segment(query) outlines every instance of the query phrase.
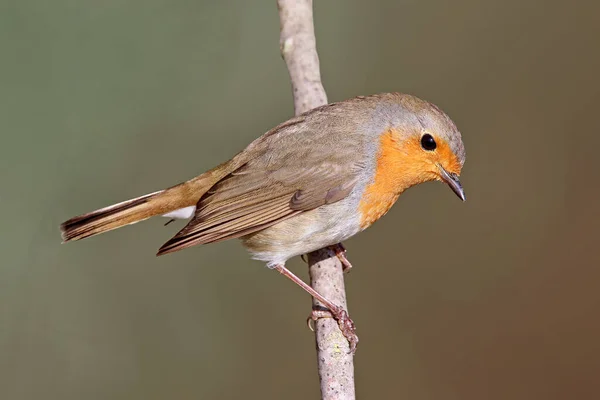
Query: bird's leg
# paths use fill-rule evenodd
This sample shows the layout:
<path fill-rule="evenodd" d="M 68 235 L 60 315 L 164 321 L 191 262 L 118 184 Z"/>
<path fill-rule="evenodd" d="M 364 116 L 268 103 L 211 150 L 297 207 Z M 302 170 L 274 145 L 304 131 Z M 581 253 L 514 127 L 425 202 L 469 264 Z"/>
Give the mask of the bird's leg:
<path fill-rule="evenodd" d="M 352 265 L 346 256 L 346 250 L 342 243 L 339 243 L 328 247 L 336 254 L 336 255 L 342 265 L 344 272 L 348 272 L 352 269 Z M 308 263 L 308 261 L 303 253 L 300 258 L 305 262 Z"/>
<path fill-rule="evenodd" d="M 313 310 L 313 312 L 309 318 L 315 320 L 324 317 L 332 317 L 337 321 L 342 333 L 347 339 L 350 345 L 350 350 L 353 355 L 355 353 L 358 341 L 358 337 L 355 332 L 355 326 L 348 314 L 343 308 L 334 304 L 324 297 L 285 267 L 283 264 L 279 264 L 274 267 L 275 269 L 295 283 L 324 305 L 329 310 Z"/>
<path fill-rule="evenodd" d="M 345 254 L 346 254 L 346 250 L 342 243 L 339 243 L 328 247 L 333 251 L 334 251 L 337 257 L 341 263 L 343 267 L 343 272 L 348 272 L 352 269 L 352 265 L 347 258 Z"/>

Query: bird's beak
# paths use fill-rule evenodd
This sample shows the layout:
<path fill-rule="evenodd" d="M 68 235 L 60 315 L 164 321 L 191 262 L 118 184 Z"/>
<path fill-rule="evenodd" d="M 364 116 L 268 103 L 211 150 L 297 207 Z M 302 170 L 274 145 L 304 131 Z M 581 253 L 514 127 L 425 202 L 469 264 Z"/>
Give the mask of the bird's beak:
<path fill-rule="evenodd" d="M 458 177 L 455 173 L 450 173 L 444 169 L 441 165 L 438 165 L 440 171 L 440 175 L 444 182 L 448 184 L 453 191 L 462 201 L 467 201 L 465 196 L 464 191 Z"/>

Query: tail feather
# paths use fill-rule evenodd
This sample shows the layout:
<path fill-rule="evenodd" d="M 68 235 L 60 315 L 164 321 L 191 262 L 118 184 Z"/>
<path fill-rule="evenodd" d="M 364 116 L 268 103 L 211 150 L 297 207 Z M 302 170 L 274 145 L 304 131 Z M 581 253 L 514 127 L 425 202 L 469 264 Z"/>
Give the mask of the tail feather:
<path fill-rule="evenodd" d="M 81 239 L 99 234 L 155 216 L 173 213 L 180 209 L 188 207 L 195 206 L 197 202 L 210 186 L 206 180 L 198 178 L 164 190 L 152 193 L 78 216 L 72 218 L 62 223 L 60 227 L 63 243 Z"/>

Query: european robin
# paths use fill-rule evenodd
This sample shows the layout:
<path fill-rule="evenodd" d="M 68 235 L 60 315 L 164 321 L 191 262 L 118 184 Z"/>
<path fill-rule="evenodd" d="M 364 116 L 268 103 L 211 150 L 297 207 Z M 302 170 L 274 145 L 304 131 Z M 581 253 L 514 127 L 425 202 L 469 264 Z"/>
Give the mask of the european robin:
<path fill-rule="evenodd" d="M 387 93 L 351 99 L 316 108 L 280 124 L 257 139 L 230 160 L 190 180 L 169 188 L 72 218 L 60 225 L 64 242 L 81 239 L 160 215 L 172 218 L 192 218 L 186 226 L 160 248 L 157 256 L 194 246 L 239 237 L 254 259 L 263 261 L 295 282 L 330 309 L 354 349 L 356 342 L 352 324 L 344 310 L 326 299 L 284 267 L 289 258 L 332 245 L 345 265 L 349 266 L 340 243 L 370 226 L 390 209 L 403 191 L 417 184 L 434 180 L 444 181 L 463 201 L 465 196 L 458 178 L 465 160 L 465 152 L 460 133 L 450 118 L 436 106 L 411 95 L 395 93 Z"/>

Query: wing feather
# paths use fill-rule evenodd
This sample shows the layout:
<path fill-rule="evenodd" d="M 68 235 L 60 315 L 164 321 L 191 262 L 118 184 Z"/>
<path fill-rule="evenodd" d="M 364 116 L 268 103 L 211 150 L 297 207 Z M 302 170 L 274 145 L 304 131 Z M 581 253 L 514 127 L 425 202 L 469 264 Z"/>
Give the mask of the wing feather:
<path fill-rule="evenodd" d="M 234 158 L 237 162 L 236 168 L 213 185 L 198 202 L 194 218 L 178 233 L 160 249 L 158 254 L 165 254 L 198 244 L 209 243 L 247 235 L 264 229 L 300 213 L 340 201 L 348 196 L 357 184 L 361 172 L 365 165 L 364 150 L 365 137 L 348 121 L 342 107 L 329 106 L 312 115 L 308 114 L 303 117 L 281 125 L 254 142 L 243 152 Z M 324 157 L 323 148 L 329 149 Z M 327 119 L 320 119 L 328 113 Z M 345 142 L 340 145 L 340 138 Z"/>

